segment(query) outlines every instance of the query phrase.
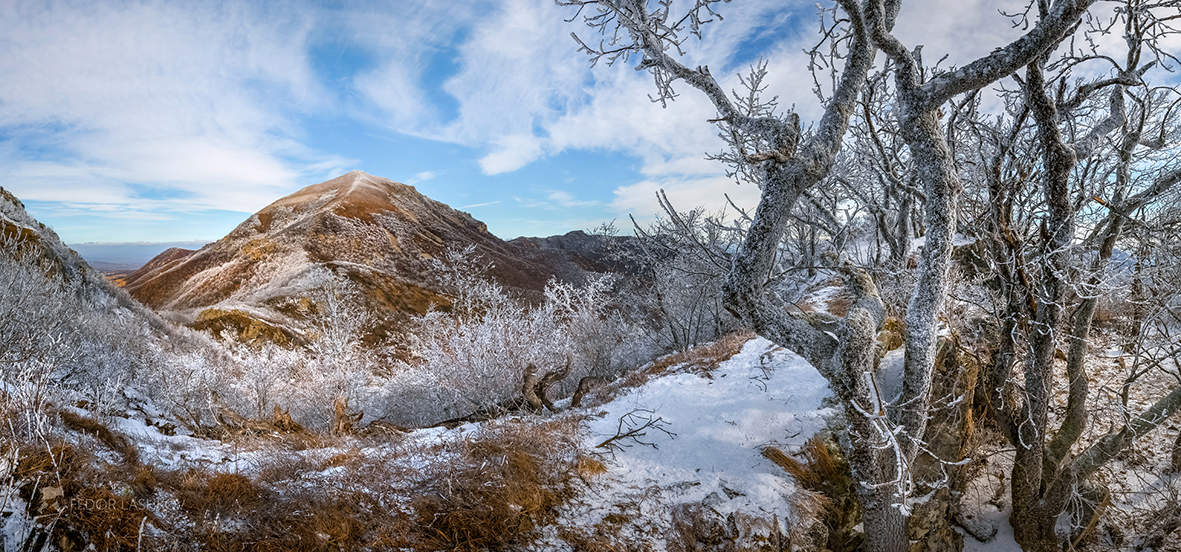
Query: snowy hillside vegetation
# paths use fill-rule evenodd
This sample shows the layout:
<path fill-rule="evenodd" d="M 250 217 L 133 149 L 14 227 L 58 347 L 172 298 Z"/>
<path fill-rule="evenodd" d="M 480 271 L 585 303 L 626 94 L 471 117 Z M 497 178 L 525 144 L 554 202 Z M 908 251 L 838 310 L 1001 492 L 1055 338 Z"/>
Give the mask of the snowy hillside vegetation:
<path fill-rule="evenodd" d="M 814 30 L 807 53 L 777 47 L 740 74 L 716 46 L 784 35 L 784 25 L 753 25 L 748 3 L 719 0 L 556 0 L 579 51 L 600 72 L 631 67 L 651 78 L 653 90 L 606 104 L 690 102 L 663 112 L 714 136 L 713 169 L 759 197 L 755 208 L 724 195 L 712 206 L 680 205 L 660 190 L 657 214 L 636 212 L 625 237 L 612 224 L 555 238 L 500 240 L 475 219 L 395 182 L 356 171 L 279 199 L 200 251 L 170 250 L 122 280 L 132 296 L 114 290 L 0 189 L 0 509 L 6 550 L 282 550 L 808 552 L 1181 551 L 1181 94 L 1176 77 L 1181 0 L 1023 1 L 995 13 L 1006 35 L 965 59 L 926 36 L 939 22 L 910 0 L 820 1 Z M 631 121 L 604 150 L 633 153 L 655 145 L 660 166 L 701 168 L 648 141 L 680 134 L 638 132 L 648 111 L 628 110 Z M 774 88 L 800 82 L 817 99 L 800 111 Z M 717 179 L 692 177 L 676 186 L 713 186 Z"/>
<path fill-rule="evenodd" d="M 586 424 L 597 415 L 586 407 L 607 390 L 634 386 L 702 353 L 712 368 L 749 338 L 728 340 L 703 352 L 693 344 L 722 333 L 726 324 L 696 320 L 691 334 L 672 336 L 633 295 L 621 296 L 610 275 L 595 276 L 580 284 L 551 281 L 537 300 L 517 298 L 487 274 L 488 264 L 469 248 L 450 252 L 429 266 L 447 294 L 449 306 L 408 319 L 407 342 L 377 348 L 362 341 L 367 317 L 353 282 L 327 271 L 309 292 L 306 340 L 285 346 L 270 340 L 219 340 L 161 319 L 108 283 L 25 213 L 19 202 L 5 194 L 5 234 L 0 253 L 0 359 L 2 363 L 0 496 L 5 550 L 240 549 L 498 549 L 532 544 L 607 466 L 600 440 Z M 644 363 L 674 344 L 681 351 L 655 364 Z"/>
<path fill-rule="evenodd" d="M 91 542 L 102 548 L 174 549 L 181 542 L 197 548 L 423 550 L 503 548 L 547 550 L 695 549 L 694 532 L 733 524 L 739 530 L 727 539 L 753 550 L 775 543 L 801 542 L 820 511 L 784 470 L 762 455 L 767 446 L 791 453 L 825 426 L 827 385 L 804 360 L 761 339 L 737 336 L 646 366 L 632 376 L 598 388 L 581 408 L 561 404 L 562 412 L 549 416 L 511 416 L 490 421 L 406 431 L 388 428 L 340 438 L 279 431 L 230 441 L 184 436 L 144 422 L 145 411 L 124 411 L 98 422 L 74 407 L 59 411 L 63 431 L 46 438 L 47 447 L 28 446 L 9 450 L 4 472 L 5 550 L 54 535 L 55 542 Z"/>

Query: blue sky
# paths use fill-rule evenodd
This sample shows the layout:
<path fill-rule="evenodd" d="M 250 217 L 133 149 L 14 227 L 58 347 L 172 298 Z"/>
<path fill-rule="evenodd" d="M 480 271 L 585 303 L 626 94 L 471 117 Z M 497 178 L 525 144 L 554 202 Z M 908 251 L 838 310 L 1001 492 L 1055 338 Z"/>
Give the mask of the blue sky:
<path fill-rule="evenodd" d="M 357 169 L 414 185 L 429 196 L 471 213 L 502 238 L 562 233 L 633 214 L 644 220 L 656 211 L 655 192 L 663 187 L 677 205 L 721 206 L 724 192 L 747 206 L 756 203 L 758 191 L 734 185 L 704 155 L 721 147 L 707 122 L 714 110 L 690 89 L 666 110 L 650 102 L 651 79 L 627 66 L 591 68 L 568 34 L 589 35 L 579 24 L 562 21 L 572 13 L 546 0 L 347 2 L 144 2 L 0 2 L 0 169 L 0 184 L 21 197 L 33 215 L 55 228 L 68 243 L 215 240 L 262 206 L 299 188 Z M 703 41 L 688 43 L 687 64 L 706 64 L 731 87 L 736 74 L 761 56 L 771 60 L 772 91 L 809 120 L 818 111 L 802 50 L 815 40 L 817 24 L 814 1 L 745 0 L 721 6 L 725 21 L 708 27 Z M 1014 35 L 988 0 L 949 3 L 909 1 L 900 20 L 900 36 L 952 55 L 953 62 L 980 54 Z"/>

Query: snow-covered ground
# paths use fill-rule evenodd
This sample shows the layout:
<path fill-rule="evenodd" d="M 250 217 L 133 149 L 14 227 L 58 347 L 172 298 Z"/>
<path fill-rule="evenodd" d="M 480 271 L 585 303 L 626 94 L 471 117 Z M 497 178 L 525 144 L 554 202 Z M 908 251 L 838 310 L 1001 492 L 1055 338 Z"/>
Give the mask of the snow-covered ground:
<path fill-rule="evenodd" d="M 306 469 L 269 484 L 282 493 L 280 487 L 361 485 L 395 508 L 407 508 L 412 498 L 413 482 L 436 476 L 459 459 L 463 445 L 495 425 L 582 419 L 576 431 L 578 455 L 599 460 L 604 470 L 584 474 L 555 518 L 543 526 L 532 550 L 579 550 L 577 538 L 610 536 L 612 547 L 665 551 L 686 505 L 747 525 L 750 532 L 769 531 L 775 521 L 784 535 L 808 521 L 792 509 L 802 492 L 788 474 L 760 454 L 770 445 L 790 454 L 827 425 L 836 411 L 830 407 L 828 383 L 802 357 L 757 337 L 744 342 L 736 354 L 707 370 L 692 361 L 653 371 L 648 379 L 624 379 L 611 385 L 606 402 L 543 417 L 529 415 L 492 422 L 416 430 L 388 440 L 364 438 L 324 439 L 301 449 L 276 449 L 277 444 L 218 441 L 179 434 L 166 435 L 144 417 L 155 420 L 163 414 L 144 410 L 108 421 L 111 429 L 130 438 L 144 463 L 169 470 L 194 466 L 221 472 L 259 475 L 278 458 L 298 458 Z M 1008 521 L 1008 500 L 997 474 L 982 473 L 970 486 L 964 503 L 977 519 L 997 529 L 995 536 L 984 543 L 965 533 L 964 549 L 969 552 L 1018 552 Z M 1115 492 L 1114 501 L 1120 510 L 1151 509 L 1175 482 L 1158 464 L 1140 462 L 1131 457 L 1121 460 L 1099 478 Z M 1120 373 L 1114 360 L 1120 352 L 1096 347 L 1094 380 L 1107 393 Z M 351 457 L 364 464 L 383 466 L 387 479 L 358 478 L 332 457 Z M 1162 459 L 1174 433 L 1167 431 L 1148 441 Z M 898 350 L 883 359 L 883 371 L 889 373 L 901 358 Z M 996 450 L 994 471 L 1005 469 L 1004 451 Z M 1105 430 L 1114 421 L 1099 417 L 1095 424 Z M 22 528 L 11 518 L 6 529 L 12 532 Z M 634 429 L 636 438 L 615 438 Z M 1133 403 L 1147 400 L 1133 392 Z"/>
<path fill-rule="evenodd" d="M 557 519 L 542 528 L 536 550 L 573 550 L 570 533 L 603 533 L 605 522 L 613 536 L 639 549 L 664 550 L 673 524 L 674 510 L 684 504 L 704 505 L 722 517 L 735 513 L 758 522 L 766 532 L 775 519 L 786 534 L 793 523 L 792 497 L 798 490 L 788 475 L 760 454 L 765 446 L 775 446 L 790 454 L 824 426 L 832 410 L 824 405 L 830 393 L 826 381 L 802 358 L 759 337 L 743 343 L 739 352 L 708 371 L 690 364 L 674 365 L 637 386 L 618 389 L 609 401 L 590 407 L 568 410 L 557 417 L 583 418 L 580 436 L 581 454 L 601 462 L 606 471 L 582 478 L 574 495 L 560 511 Z M 343 468 L 324 461 L 336 455 L 355 454 L 410 479 L 425 476 L 449 461 L 449 451 L 482 430 L 482 424 L 467 424 L 453 429 L 433 428 L 417 430 L 386 443 L 364 439 L 331 440 L 299 450 L 275 450 L 276 444 L 226 442 L 179 434 L 167 435 L 143 419 L 150 413 L 142 410 L 109 420 L 109 427 L 130 438 L 145 463 L 167 469 L 194 467 L 226 473 L 259 474 L 275 459 L 297 457 L 312 470 L 294 475 L 280 485 L 336 485 L 335 479 L 347 477 Z M 406 481 L 368 481 L 363 484 L 395 504 L 408 504 Z M 635 439 L 617 439 L 612 447 L 597 445 L 647 420 L 656 422 Z"/>
<path fill-rule="evenodd" d="M 793 515 L 789 507 L 792 494 L 797 490 L 790 477 L 760 454 L 762 447 L 776 446 L 790 453 L 825 426 L 826 417 L 832 413 L 823 403 L 830 393 L 826 381 L 802 358 L 759 337 L 747 342 L 740 352 L 708 373 L 676 372 L 652 380 L 597 408 L 587 426 L 586 447 L 598 451 L 607 468 L 606 473 L 594 479 L 585 493 L 566 508 L 557 527 L 592 527 L 607 521 L 627 519 L 614 528 L 623 540 L 647 550 L 664 550 L 673 507 L 687 503 L 703 503 L 722 516 L 737 512 L 769 521 L 777 517 L 785 533 Z M 621 419 L 635 413 L 632 426 L 647 419 L 661 420 L 664 431 L 650 427 L 641 438 L 648 445 L 625 439 L 624 446 L 608 449 L 595 446 L 618 433 Z M 553 530 L 541 548 L 563 549 Z"/>

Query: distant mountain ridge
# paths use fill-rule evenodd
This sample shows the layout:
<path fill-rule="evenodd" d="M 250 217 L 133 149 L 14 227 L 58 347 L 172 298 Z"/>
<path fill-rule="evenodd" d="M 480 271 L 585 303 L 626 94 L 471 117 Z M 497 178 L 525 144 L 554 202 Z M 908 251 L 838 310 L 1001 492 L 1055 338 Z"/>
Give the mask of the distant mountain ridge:
<path fill-rule="evenodd" d="M 179 322 L 202 326 L 206 329 L 240 329 L 245 324 L 263 323 L 297 339 L 303 313 L 291 307 L 307 296 L 314 284 L 313 274 L 324 269 L 349 278 L 361 292 L 368 307 L 386 322 L 375 330 L 376 338 L 391 333 L 408 315 L 425 313 L 431 304 L 446 305 L 449 300 L 431 286 L 430 262 L 446 250 L 472 246 L 483 259 L 494 264 L 490 275 L 510 289 L 526 296 L 539 294 L 551 277 L 575 282 L 591 273 L 616 270 L 608 255 L 613 239 L 579 232 L 548 238 L 520 238 L 507 242 L 491 234 L 483 222 L 419 193 L 414 187 L 355 170 L 332 180 L 309 186 L 278 200 L 252 215 L 222 239 L 196 250 L 177 248 L 167 250 L 125 277 L 125 288 L 135 298 Z M 226 315 L 234 318 L 211 323 Z"/>
<path fill-rule="evenodd" d="M 136 270 L 166 250 L 176 247 L 195 250 L 209 242 L 206 241 L 187 241 L 183 242 L 137 243 L 73 243 L 69 244 L 88 264 L 97 270 L 107 273 L 128 273 Z"/>

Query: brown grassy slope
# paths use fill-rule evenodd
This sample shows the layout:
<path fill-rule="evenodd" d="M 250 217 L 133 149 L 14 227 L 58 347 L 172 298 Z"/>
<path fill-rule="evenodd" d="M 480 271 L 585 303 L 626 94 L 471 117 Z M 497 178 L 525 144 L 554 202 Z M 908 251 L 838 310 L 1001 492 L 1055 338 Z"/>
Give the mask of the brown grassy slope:
<path fill-rule="evenodd" d="M 328 181 L 307 187 L 278 200 L 248 218 L 224 238 L 197 251 L 169 250 L 126 278 L 126 288 L 133 297 L 159 310 L 193 312 L 238 303 L 268 311 L 278 305 L 307 298 L 309 290 L 298 288 L 299 274 L 325 267 L 354 281 L 375 316 L 394 329 L 409 315 L 424 313 L 431 304 L 446 305 L 448 300 L 431 287 L 430 262 L 447 250 L 474 246 L 483 260 L 493 265 L 490 275 L 518 294 L 535 298 L 551 278 L 578 280 L 591 271 L 611 268 L 599 261 L 607 254 L 601 238 L 578 233 L 555 238 L 523 239 L 506 242 L 489 233 L 485 224 L 458 210 L 424 196 L 412 187 L 356 171 Z M 274 311 L 271 321 L 286 318 L 282 312 Z"/>

